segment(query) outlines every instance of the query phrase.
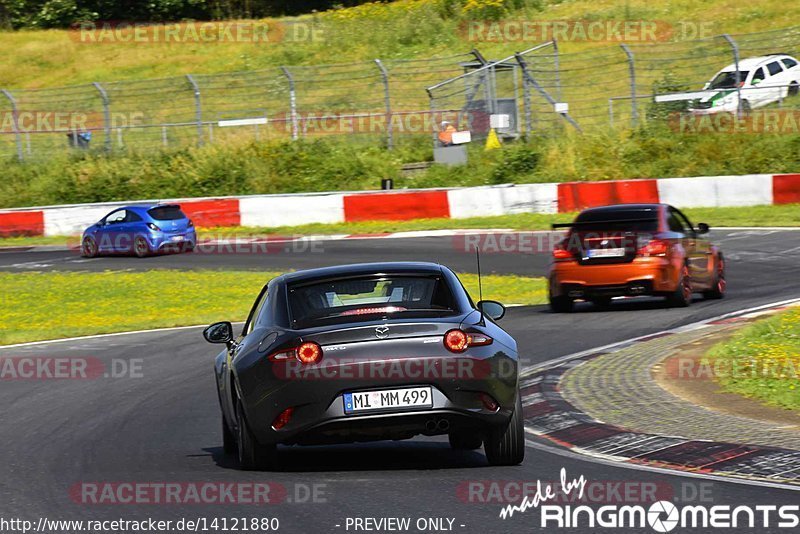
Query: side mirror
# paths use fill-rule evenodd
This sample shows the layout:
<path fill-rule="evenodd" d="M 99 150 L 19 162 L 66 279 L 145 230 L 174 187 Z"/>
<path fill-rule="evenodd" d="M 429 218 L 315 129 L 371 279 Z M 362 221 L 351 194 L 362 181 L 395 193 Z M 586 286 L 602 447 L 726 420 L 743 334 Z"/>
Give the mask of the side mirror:
<path fill-rule="evenodd" d="M 477 308 L 483 312 L 487 316 L 493 320 L 499 320 L 505 315 L 506 309 L 501 303 L 495 301 L 489 300 L 484 300 L 477 303 Z"/>
<path fill-rule="evenodd" d="M 710 230 L 710 228 L 708 224 L 704 223 L 698 223 L 697 230 L 698 234 L 707 234 Z"/>
<path fill-rule="evenodd" d="M 203 335 L 207 342 L 216 344 L 220 344 L 224 343 L 227 344 L 233 341 L 233 331 L 232 324 L 226 321 L 212 324 L 203 331 Z"/>

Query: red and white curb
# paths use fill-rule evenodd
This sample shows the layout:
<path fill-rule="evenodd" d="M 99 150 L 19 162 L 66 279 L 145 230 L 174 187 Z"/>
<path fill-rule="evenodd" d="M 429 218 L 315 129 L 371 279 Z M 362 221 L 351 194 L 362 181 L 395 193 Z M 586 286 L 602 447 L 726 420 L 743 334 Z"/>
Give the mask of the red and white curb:
<path fill-rule="evenodd" d="M 688 439 L 675 436 L 664 436 L 629 430 L 601 422 L 582 412 L 563 398 L 559 390 L 559 384 L 564 374 L 572 368 L 594 358 L 621 350 L 643 342 L 684 332 L 699 330 L 711 325 L 745 321 L 777 310 L 800 305 L 800 299 L 790 299 L 784 301 L 733 312 L 687 325 L 561 357 L 523 370 L 521 386 L 527 433 L 551 444 L 546 446 L 540 441 L 531 442 L 531 446 L 571 451 L 587 458 L 622 467 L 678 473 L 760 485 L 770 485 L 800 490 L 800 451 L 771 447 Z"/>
<path fill-rule="evenodd" d="M 341 192 L 172 199 L 40 207 L 0 210 L 0 235 L 76 235 L 113 209 L 127 205 L 160 202 L 178 203 L 199 227 L 271 227 L 381 220 L 410 220 L 428 218 L 463 218 L 521 213 L 563 213 L 606 204 L 639 202 L 652 203 L 663 202 L 682 207 L 727 207 L 800 203 L 800 174 L 752 174 L 754 175 L 528 184 L 510 184 L 477 187 L 355 192 Z"/>

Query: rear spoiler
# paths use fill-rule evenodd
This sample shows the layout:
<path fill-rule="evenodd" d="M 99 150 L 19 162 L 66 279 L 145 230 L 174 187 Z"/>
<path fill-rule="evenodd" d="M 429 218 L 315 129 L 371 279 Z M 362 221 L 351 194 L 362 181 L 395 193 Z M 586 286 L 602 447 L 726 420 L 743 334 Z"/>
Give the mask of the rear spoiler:
<path fill-rule="evenodd" d="M 654 217 L 650 218 L 624 219 L 601 221 L 587 221 L 583 222 L 557 223 L 551 224 L 551 229 L 555 230 L 561 228 L 568 228 L 585 226 L 603 224 L 617 224 L 630 223 L 653 222 L 658 222 L 658 217 Z"/>

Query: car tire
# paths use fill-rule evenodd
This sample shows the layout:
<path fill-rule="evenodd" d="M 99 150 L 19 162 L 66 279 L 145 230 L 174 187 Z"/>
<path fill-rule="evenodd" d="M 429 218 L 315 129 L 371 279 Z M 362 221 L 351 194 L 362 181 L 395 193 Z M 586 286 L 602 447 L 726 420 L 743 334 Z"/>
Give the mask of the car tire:
<path fill-rule="evenodd" d="M 476 432 L 471 433 L 463 431 L 455 431 L 449 433 L 449 441 L 450 445 L 453 450 L 477 450 L 482 446 L 483 442 L 482 436 Z"/>
<path fill-rule="evenodd" d="M 572 311 L 574 306 L 574 302 L 571 298 L 564 296 L 559 296 L 555 297 L 551 296 L 549 299 L 549 305 L 552 312 L 557 313 L 568 313 Z"/>
<path fill-rule="evenodd" d="M 237 453 L 238 448 L 236 440 L 234 433 L 230 429 L 223 414 L 222 419 L 222 426 L 223 446 L 223 450 L 225 454 L 230 455 Z"/>
<path fill-rule="evenodd" d="M 794 96 L 798 95 L 799 92 L 800 94 L 800 82 L 796 81 L 790 83 L 787 93 L 787 96 Z"/>
<path fill-rule="evenodd" d="M 717 261 L 715 267 L 715 271 L 713 279 L 713 285 L 710 290 L 703 292 L 704 299 L 719 299 L 724 298 L 727 285 L 725 275 L 725 263 L 724 259 L 721 255 Z"/>
<path fill-rule="evenodd" d="M 81 245 L 81 256 L 87 258 L 95 258 L 98 254 L 98 249 L 96 241 L 91 237 L 85 237 Z"/>
<path fill-rule="evenodd" d="M 681 270 L 681 274 L 676 288 L 674 292 L 667 296 L 667 302 L 672 307 L 687 307 L 691 304 L 692 294 L 691 282 L 689 273 L 688 266 L 684 265 Z"/>
<path fill-rule="evenodd" d="M 136 257 L 141 258 L 148 256 L 151 253 L 150 248 L 145 238 L 141 236 L 136 236 L 134 240 L 134 245 L 133 250 Z"/>
<path fill-rule="evenodd" d="M 489 464 L 493 466 L 511 466 L 520 464 L 524 460 L 525 452 L 524 424 L 520 392 L 518 390 L 514 411 L 508 424 L 501 428 L 492 428 L 484 442 L 484 450 Z"/>
<path fill-rule="evenodd" d="M 237 423 L 238 427 L 237 444 L 237 450 L 239 463 L 241 470 L 261 470 L 270 468 L 273 464 L 276 451 L 276 445 L 266 446 L 259 444 L 249 427 L 245 418 L 241 402 L 237 402 Z"/>

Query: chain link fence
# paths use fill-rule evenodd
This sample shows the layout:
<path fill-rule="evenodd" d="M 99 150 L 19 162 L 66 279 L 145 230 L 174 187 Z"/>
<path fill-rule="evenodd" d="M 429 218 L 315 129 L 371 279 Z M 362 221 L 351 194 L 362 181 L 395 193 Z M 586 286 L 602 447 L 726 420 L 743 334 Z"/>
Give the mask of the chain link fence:
<path fill-rule="evenodd" d="M 800 53 L 800 26 L 780 30 L 675 42 L 619 44 L 563 54 L 557 41 L 549 41 L 499 60 L 486 59 L 478 50 L 444 57 L 410 60 L 380 60 L 328 65 L 281 67 L 253 71 L 88 84 L 56 88 L 20 90 L 0 89 L 0 113 L 4 120 L 0 138 L 0 157 L 34 160 L 69 150 L 87 150 L 107 152 L 144 151 L 244 140 L 295 139 L 335 135 L 378 141 L 391 150 L 407 135 L 435 137 L 443 120 L 470 130 L 477 139 L 485 137 L 492 128 L 502 137 L 511 138 L 566 129 L 585 130 L 614 127 L 631 127 L 691 105 L 685 93 L 701 91 L 717 70 L 753 57 L 781 53 L 796 56 Z M 771 107 L 800 108 L 800 98 L 792 98 L 800 79 L 788 81 Z M 750 87 L 735 87 L 740 105 L 761 90 Z"/>

